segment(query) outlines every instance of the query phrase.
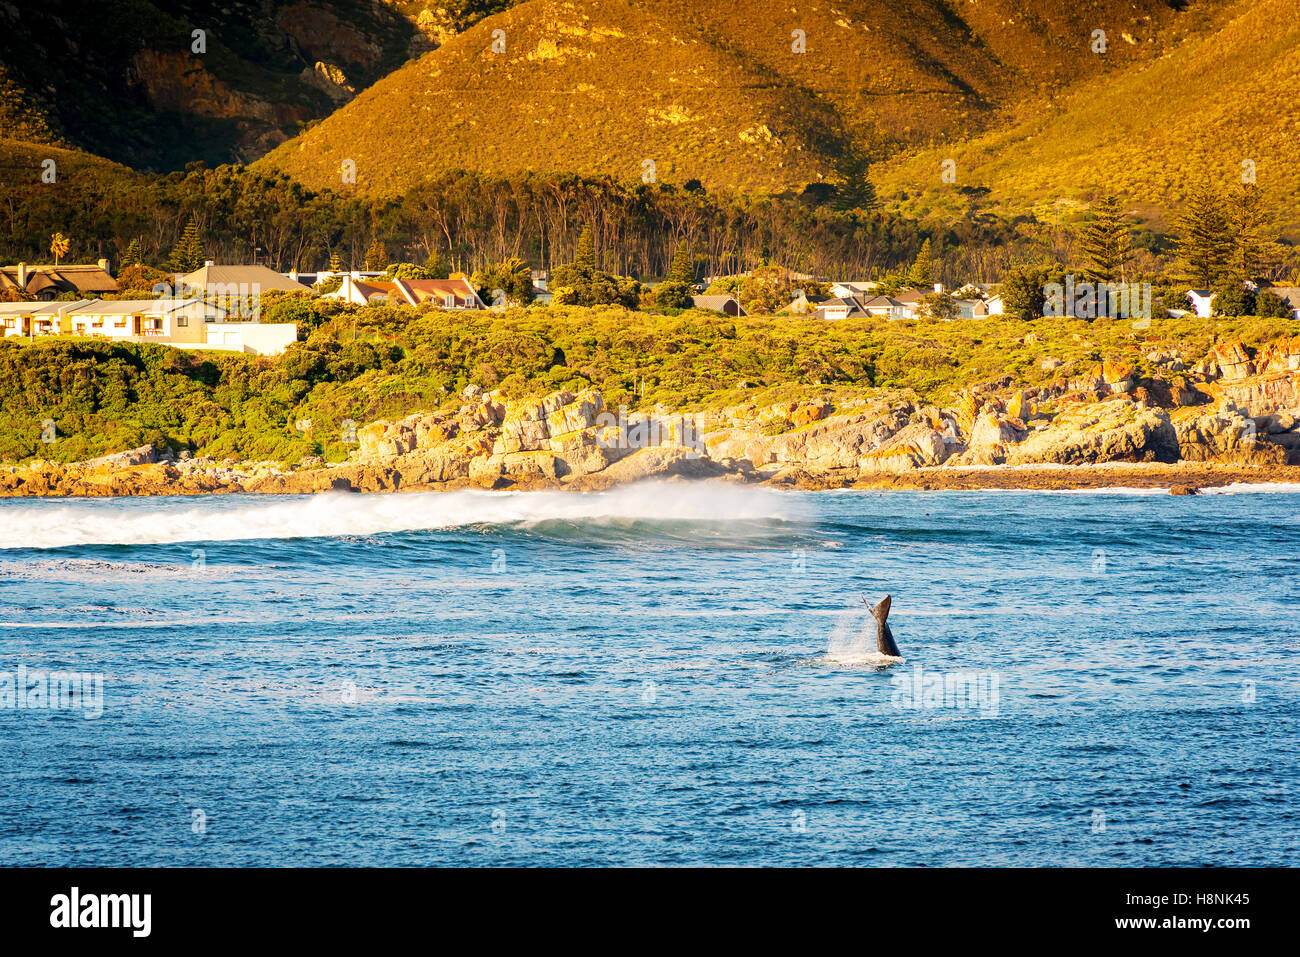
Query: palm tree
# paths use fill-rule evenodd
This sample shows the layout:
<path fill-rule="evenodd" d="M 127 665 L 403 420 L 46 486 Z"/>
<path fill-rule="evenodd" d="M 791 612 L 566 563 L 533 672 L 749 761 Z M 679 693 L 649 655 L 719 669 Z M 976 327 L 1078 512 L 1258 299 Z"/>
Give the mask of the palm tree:
<path fill-rule="evenodd" d="M 59 260 L 68 253 L 71 241 L 60 232 L 56 232 L 51 238 L 52 239 L 50 250 L 55 259 L 55 265 L 59 265 Z"/>

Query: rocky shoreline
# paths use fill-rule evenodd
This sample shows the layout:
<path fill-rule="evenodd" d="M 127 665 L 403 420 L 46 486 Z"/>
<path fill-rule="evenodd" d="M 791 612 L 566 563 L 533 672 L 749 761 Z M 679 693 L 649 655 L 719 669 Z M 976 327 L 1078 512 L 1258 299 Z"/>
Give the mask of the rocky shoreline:
<path fill-rule="evenodd" d="M 1075 376 L 1030 389 L 1016 389 L 1006 380 L 971 388 L 943 408 L 900 394 L 837 401 L 833 395 L 765 406 L 743 405 L 684 414 L 658 408 L 645 414 L 609 409 L 595 390 L 513 401 L 471 386 L 457 409 L 413 414 L 397 422 L 377 421 L 358 429 L 356 450 L 345 463 L 283 469 L 276 463 L 217 463 L 205 458 L 159 456 L 148 446 L 81 463 L 36 461 L 0 469 L 0 496 L 89 496 L 247 493 L 382 492 L 471 488 L 599 490 L 652 479 L 713 479 L 799 489 L 1073 489 L 1127 487 L 1191 490 L 1237 483 L 1300 483 L 1300 336 L 1268 344 L 1253 354 L 1237 341 L 1220 342 L 1205 356 L 1194 359 L 1171 352 L 1149 354 L 1144 375 L 1128 362 L 1105 361 Z"/>

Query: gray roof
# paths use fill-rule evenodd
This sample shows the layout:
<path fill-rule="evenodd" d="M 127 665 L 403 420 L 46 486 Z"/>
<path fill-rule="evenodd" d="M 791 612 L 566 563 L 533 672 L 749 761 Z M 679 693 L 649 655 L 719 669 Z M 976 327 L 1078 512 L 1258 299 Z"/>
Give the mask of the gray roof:
<path fill-rule="evenodd" d="M 144 313 L 157 315 L 170 313 L 189 306 L 197 304 L 218 312 L 228 312 L 220 307 L 209 307 L 202 300 L 191 298 L 182 300 L 172 299 L 123 300 L 110 301 L 94 300 L 80 304 L 68 312 L 89 315 L 132 315 Z"/>
<path fill-rule="evenodd" d="M 203 267 L 183 277 L 184 283 L 191 286 L 206 287 L 213 284 L 257 284 L 261 291 L 281 290 L 296 291 L 309 291 L 309 287 L 293 280 L 263 265 L 213 265 Z"/>
<path fill-rule="evenodd" d="M 864 308 L 874 308 L 887 307 L 891 308 L 904 305 L 904 304 L 895 299 L 888 296 L 878 295 L 865 300 L 862 304 Z"/>
<path fill-rule="evenodd" d="M 817 311 L 824 311 L 829 307 L 846 306 L 847 310 L 846 317 L 866 314 L 861 300 L 856 295 L 825 300 L 816 304 Z"/>
<path fill-rule="evenodd" d="M 733 295 L 699 295 L 691 297 L 694 308 L 723 312 L 729 303 L 735 303 L 739 308 L 739 304 Z"/>
<path fill-rule="evenodd" d="M 62 301 L 14 302 L 0 303 L 0 315 L 36 316 L 41 315 L 57 315 L 62 311 L 71 311 L 80 306 L 88 303 L 93 300 L 79 300 L 75 302 Z"/>
<path fill-rule="evenodd" d="M 1273 286 L 1265 290 L 1259 290 L 1270 292 L 1285 300 L 1294 309 L 1300 309 L 1300 287 L 1293 287 Z"/>

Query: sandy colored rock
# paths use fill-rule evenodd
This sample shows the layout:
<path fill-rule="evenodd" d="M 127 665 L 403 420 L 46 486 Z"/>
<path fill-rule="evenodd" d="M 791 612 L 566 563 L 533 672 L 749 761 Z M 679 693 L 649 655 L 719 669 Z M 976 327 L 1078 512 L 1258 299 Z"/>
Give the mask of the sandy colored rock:
<path fill-rule="evenodd" d="M 1069 407 L 1047 426 L 1029 433 L 1021 443 L 1006 448 L 1005 462 L 1009 465 L 1042 464 L 1072 465 L 1108 462 L 1176 461 L 1178 457 L 1178 440 L 1167 413 L 1162 410 L 1144 409 L 1125 398 Z"/>
<path fill-rule="evenodd" d="M 907 426 L 892 436 L 878 447 L 860 458 L 857 465 L 861 473 L 902 472 L 924 467 L 932 467 L 942 464 L 949 456 L 952 447 L 944 441 L 944 436 L 926 423 L 915 423 Z"/>

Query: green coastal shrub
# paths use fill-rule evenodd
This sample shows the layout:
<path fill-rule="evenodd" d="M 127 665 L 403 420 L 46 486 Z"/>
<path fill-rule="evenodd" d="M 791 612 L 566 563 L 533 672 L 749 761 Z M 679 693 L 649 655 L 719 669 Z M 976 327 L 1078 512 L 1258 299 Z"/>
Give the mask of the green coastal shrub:
<path fill-rule="evenodd" d="M 1219 338 L 1239 338 L 1251 349 L 1300 330 L 1300 323 L 1287 317 L 1154 318 L 1149 329 L 1137 331 L 1125 320 L 993 317 L 958 321 L 861 319 L 833 322 L 798 316 L 736 318 L 693 310 L 670 316 L 630 311 L 618 306 L 459 312 L 386 305 L 352 307 L 330 301 L 287 299 L 272 307 L 298 317 L 304 337 L 279 357 L 178 350 L 166 346 L 67 338 L 0 341 L 0 461 L 39 458 L 73 461 L 153 442 L 225 458 L 267 458 L 290 462 L 313 453 L 338 461 L 356 446 L 343 441 L 344 423 L 400 418 L 415 411 L 458 408 L 460 392 L 471 383 L 515 398 L 563 389 L 599 388 L 610 408 L 706 409 L 741 403 L 762 405 L 820 395 L 844 402 L 884 389 L 912 393 L 925 402 L 946 403 L 968 386 L 1005 379 L 1032 386 L 1062 374 L 1040 367 L 1049 356 L 1080 367 L 1111 357 L 1141 365 L 1147 352 L 1174 348 L 1195 361 Z M 55 442 L 41 441 L 46 419 L 56 423 Z"/>

